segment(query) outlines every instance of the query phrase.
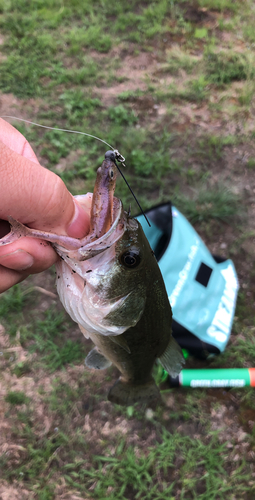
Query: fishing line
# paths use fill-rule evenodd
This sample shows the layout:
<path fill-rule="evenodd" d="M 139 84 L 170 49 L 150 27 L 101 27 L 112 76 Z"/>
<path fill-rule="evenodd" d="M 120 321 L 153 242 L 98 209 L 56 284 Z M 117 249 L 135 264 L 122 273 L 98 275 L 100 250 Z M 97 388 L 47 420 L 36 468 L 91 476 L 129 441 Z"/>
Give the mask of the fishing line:
<path fill-rule="evenodd" d="M 113 151 L 117 151 L 109 144 L 105 141 L 98 137 L 84 132 L 66 129 L 62 129 L 48 126 L 46 126 L 27 120 L 23 119 L 13 116 L 4 115 L 0 117 L 3 118 L 8 118 L 17 120 L 25 122 L 39 127 L 48 129 L 53 130 L 64 132 L 73 133 L 79 134 L 91 137 L 105 144 L 110 147 Z"/>
<path fill-rule="evenodd" d="M 13 116 L 6 115 L 2 115 L 1 118 L 6 118 L 18 120 L 23 122 L 43 128 L 62 132 L 73 133 L 87 136 L 95 139 L 105 144 L 111 148 L 115 154 L 116 160 L 120 162 L 125 168 L 125 157 L 119 153 L 119 151 L 105 141 L 98 137 L 84 132 L 74 130 L 57 128 L 55 127 L 46 126 L 24 119 Z M 129 189 L 136 202 L 147 222 L 151 228 L 151 225 L 143 210 L 134 193 L 124 175 L 116 163 L 117 168 Z"/>
<path fill-rule="evenodd" d="M 117 164 L 115 162 L 115 166 L 116 164 L 118 170 L 123 178 L 131 193 L 135 200 L 143 215 L 145 219 L 149 226 L 150 228 L 151 226 L 151 225 L 146 215 L 141 206 L 132 189 L 129 184 L 124 175 Z"/>

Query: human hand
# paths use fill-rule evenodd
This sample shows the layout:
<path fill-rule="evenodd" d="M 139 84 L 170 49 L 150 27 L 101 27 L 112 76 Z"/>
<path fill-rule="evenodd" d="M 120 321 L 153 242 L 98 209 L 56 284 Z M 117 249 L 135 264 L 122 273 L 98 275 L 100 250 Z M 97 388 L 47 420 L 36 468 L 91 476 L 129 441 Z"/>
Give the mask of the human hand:
<path fill-rule="evenodd" d="M 11 216 L 29 227 L 66 235 L 77 238 L 81 238 L 89 232 L 89 217 L 75 200 L 59 177 L 40 165 L 30 145 L 22 135 L 8 123 L 1 119 L 0 121 L 0 238 L 9 232 L 8 216 Z M 0 247 L 0 293 L 6 290 L 15 284 L 25 279 L 28 275 L 41 272 L 53 265 L 58 259 L 57 254 L 49 243 L 28 237 L 24 237 L 10 244 Z"/>

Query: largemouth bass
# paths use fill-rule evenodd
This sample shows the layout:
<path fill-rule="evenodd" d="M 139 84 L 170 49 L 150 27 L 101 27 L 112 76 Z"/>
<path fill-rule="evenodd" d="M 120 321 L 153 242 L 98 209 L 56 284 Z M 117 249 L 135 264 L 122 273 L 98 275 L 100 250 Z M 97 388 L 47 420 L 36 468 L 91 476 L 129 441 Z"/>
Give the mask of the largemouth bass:
<path fill-rule="evenodd" d="M 161 273 L 154 255 L 138 221 L 124 211 L 121 201 L 114 196 L 117 172 L 114 160 L 114 152 L 106 152 L 104 161 L 97 171 L 94 193 L 76 197 L 78 201 L 90 215 L 90 232 L 82 240 L 31 229 L 10 218 L 11 232 L 0 240 L 0 245 L 10 243 L 21 237 L 27 236 L 49 240 L 60 257 L 56 265 L 57 289 L 62 304 L 73 320 L 78 323 L 83 334 L 92 340 L 95 346 L 86 358 L 85 363 L 89 368 L 104 369 L 113 364 L 119 369 L 121 376 L 109 392 L 108 399 L 118 404 L 131 405 L 136 402 L 151 402 L 160 398 L 160 394 L 152 376 L 152 369 L 157 358 L 170 375 L 175 377 L 180 372 L 184 360 L 181 349 L 171 335 L 172 312 Z"/>

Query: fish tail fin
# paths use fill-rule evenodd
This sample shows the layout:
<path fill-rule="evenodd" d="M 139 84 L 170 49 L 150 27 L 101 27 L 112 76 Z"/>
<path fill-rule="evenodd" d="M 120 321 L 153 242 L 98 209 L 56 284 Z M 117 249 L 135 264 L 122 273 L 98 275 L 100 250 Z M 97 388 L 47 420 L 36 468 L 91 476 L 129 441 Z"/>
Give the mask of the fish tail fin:
<path fill-rule="evenodd" d="M 164 353 L 158 358 L 160 362 L 163 367 L 172 377 L 176 377 L 180 372 L 182 370 L 182 366 L 185 362 L 181 348 L 172 336 L 171 336 L 170 340 Z"/>
<path fill-rule="evenodd" d="M 131 406 L 135 403 L 153 403 L 161 400 L 160 392 L 153 378 L 144 384 L 137 385 L 127 382 L 125 382 L 120 378 L 114 385 L 110 390 L 108 396 L 108 400 L 114 403 L 121 405 L 127 406 Z"/>

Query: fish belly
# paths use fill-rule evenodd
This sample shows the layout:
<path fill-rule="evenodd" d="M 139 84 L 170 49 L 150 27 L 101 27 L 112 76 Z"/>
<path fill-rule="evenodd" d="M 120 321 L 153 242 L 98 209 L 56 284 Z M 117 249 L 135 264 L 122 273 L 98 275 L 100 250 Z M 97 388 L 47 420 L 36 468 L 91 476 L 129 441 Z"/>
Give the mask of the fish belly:
<path fill-rule="evenodd" d="M 160 392 L 151 374 L 152 367 L 155 359 L 149 359 L 145 366 L 139 367 L 139 360 L 135 352 L 127 352 L 126 348 L 122 348 L 121 344 L 125 345 L 124 341 L 119 339 L 120 345 L 116 344 L 116 337 L 111 340 L 111 337 L 106 337 L 95 334 L 88 334 L 95 345 L 99 355 L 98 357 L 94 355 L 93 357 L 98 363 L 90 364 L 91 356 L 90 355 L 94 350 L 87 356 L 86 360 L 88 359 L 87 365 L 96 369 L 102 369 L 106 368 L 110 365 L 103 361 L 103 357 L 107 360 L 115 365 L 121 373 L 120 377 L 109 391 L 108 398 L 111 402 L 122 405 L 128 406 L 137 403 L 145 403 L 149 404 L 161 400 Z M 125 333 L 117 337 L 127 337 L 130 344 L 130 337 Z M 86 336 L 88 333 L 81 328 L 82 333 Z"/>

